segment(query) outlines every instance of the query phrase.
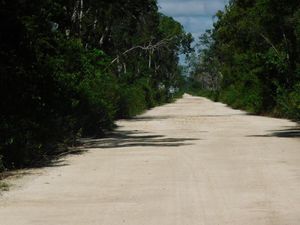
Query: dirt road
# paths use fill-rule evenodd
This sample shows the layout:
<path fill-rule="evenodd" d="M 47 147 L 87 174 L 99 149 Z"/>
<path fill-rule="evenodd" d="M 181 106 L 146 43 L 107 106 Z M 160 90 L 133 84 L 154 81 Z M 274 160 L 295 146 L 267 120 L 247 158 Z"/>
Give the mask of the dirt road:
<path fill-rule="evenodd" d="M 85 140 L 85 147 L 88 151 L 80 155 L 71 156 L 52 167 L 39 170 L 39 174 L 25 176 L 18 181 L 19 186 L 4 194 L 0 200 L 0 225 L 7 225 L 189 225 L 300 225 L 300 131 L 296 124 L 285 120 L 247 115 L 241 111 L 231 109 L 219 103 L 214 103 L 206 99 L 186 95 L 175 103 L 155 108 L 134 119 L 118 122 L 119 128 L 110 138 L 99 140 Z"/>

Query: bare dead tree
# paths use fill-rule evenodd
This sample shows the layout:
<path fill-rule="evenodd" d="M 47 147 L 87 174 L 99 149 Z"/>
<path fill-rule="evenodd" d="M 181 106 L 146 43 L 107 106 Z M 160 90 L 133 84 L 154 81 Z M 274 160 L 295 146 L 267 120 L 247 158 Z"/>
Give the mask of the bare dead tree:
<path fill-rule="evenodd" d="M 121 56 L 124 56 L 133 51 L 139 49 L 146 51 L 152 52 L 152 54 L 155 50 L 168 45 L 168 43 L 176 38 L 176 36 L 172 36 L 174 37 L 167 38 L 160 41 L 154 44 L 151 43 L 151 41 L 148 45 L 144 46 L 139 45 L 131 47 L 132 48 L 128 49 L 122 53 L 112 60 L 109 66 L 110 66 L 119 60 Z"/>

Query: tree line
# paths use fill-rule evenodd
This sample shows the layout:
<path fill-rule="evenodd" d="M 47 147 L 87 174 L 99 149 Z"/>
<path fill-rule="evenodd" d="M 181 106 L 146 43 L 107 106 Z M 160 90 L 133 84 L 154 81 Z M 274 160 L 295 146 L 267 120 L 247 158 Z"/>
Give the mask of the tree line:
<path fill-rule="evenodd" d="M 256 113 L 290 118 L 300 120 L 300 1 L 290 0 L 231 0 L 224 11 L 219 11 L 216 15 L 213 29 L 206 32 L 200 39 L 198 43 L 199 55 L 194 55 L 189 61 L 191 68 L 190 87 L 214 98 L 237 108 L 241 108 Z"/>
<path fill-rule="evenodd" d="M 0 86 L 1 99 L 0 104 L 0 170 L 24 167 L 39 164 L 58 154 L 80 137 L 93 136 L 103 136 L 104 132 L 114 127 L 114 120 L 121 118 L 128 118 L 156 105 L 169 101 L 174 97 L 173 90 L 179 90 L 184 83 L 178 64 L 178 55 L 191 52 L 192 35 L 184 31 L 183 26 L 171 18 L 159 13 L 156 0 L 121 0 L 117 1 L 99 0 L 1 0 L 0 5 Z"/>

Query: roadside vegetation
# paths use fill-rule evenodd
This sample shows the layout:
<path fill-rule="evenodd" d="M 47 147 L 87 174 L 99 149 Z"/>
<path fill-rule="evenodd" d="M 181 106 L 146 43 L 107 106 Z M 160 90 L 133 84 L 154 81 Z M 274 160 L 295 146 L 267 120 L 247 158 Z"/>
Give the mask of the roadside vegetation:
<path fill-rule="evenodd" d="M 6 191 L 10 190 L 9 189 L 9 185 L 7 183 L 0 181 L 0 195 L 1 193 L 1 192 Z"/>
<path fill-rule="evenodd" d="M 188 89 L 191 93 L 208 96 L 215 100 L 224 102 L 235 108 L 240 108 L 250 112 L 300 120 L 300 1 L 290 0 L 283 1 L 273 0 L 231 0 L 224 11 L 219 11 L 216 15 L 216 21 L 212 30 L 208 30 L 200 39 L 198 43 L 199 55 L 193 55 L 189 58 L 190 74 Z"/>
<path fill-rule="evenodd" d="M 60 153 L 66 146 L 74 144 L 77 138 L 89 136 L 103 136 L 105 131 L 114 128 L 114 120 L 133 116 L 147 109 L 172 100 L 175 95 L 179 95 L 179 91 L 184 82 L 178 65 L 179 55 L 191 53 L 192 36 L 184 31 L 182 26 L 171 18 L 159 13 L 156 0 L 122 0 L 118 1 L 64 0 L 47 0 L 43 1 L 31 0 L 2 0 L 0 4 L 0 25 L 1 29 L 0 40 L 0 91 L 1 95 L 0 108 L 0 171 L 37 165 Z"/>

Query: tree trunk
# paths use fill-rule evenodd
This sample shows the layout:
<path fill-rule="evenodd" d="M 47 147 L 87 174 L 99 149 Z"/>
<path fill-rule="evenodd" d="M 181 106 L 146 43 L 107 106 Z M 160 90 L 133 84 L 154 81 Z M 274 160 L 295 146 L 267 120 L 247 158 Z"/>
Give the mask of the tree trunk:
<path fill-rule="evenodd" d="M 84 5 L 83 0 L 80 0 L 80 5 L 79 20 L 79 34 L 81 35 L 82 28 L 82 24 L 83 12 L 83 6 L 84 8 L 83 3 Z"/>

